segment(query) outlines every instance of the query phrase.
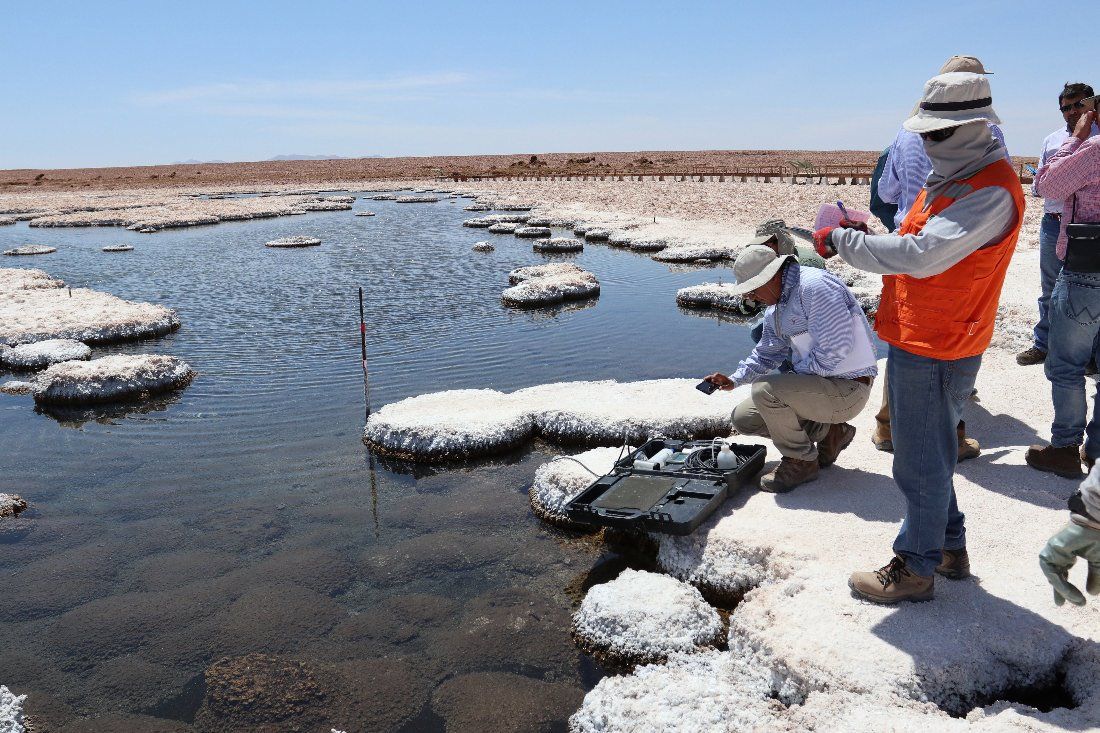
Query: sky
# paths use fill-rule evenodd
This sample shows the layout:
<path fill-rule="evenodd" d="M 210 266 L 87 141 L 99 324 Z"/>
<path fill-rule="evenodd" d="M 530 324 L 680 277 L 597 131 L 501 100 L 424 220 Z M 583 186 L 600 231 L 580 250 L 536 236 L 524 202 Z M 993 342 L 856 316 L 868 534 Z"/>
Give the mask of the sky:
<path fill-rule="evenodd" d="M 994 100 L 1011 153 L 1037 156 L 1043 137 L 1061 125 L 1056 98 L 1065 81 L 1086 81 L 1100 88 L 1100 5 L 1084 1 L 1047 12 L 1033 2 L 954 2 L 949 4 L 861 2 L 552 2 L 363 2 L 235 2 L 11 1 L 0 8 L 0 169 L 158 164 L 189 160 L 264 160 L 280 154 L 417 155 L 719 149 L 880 149 L 888 145 L 929 79 L 952 53 L 978 55 L 990 70 Z M 1066 32 L 1069 17 L 1082 34 Z"/>

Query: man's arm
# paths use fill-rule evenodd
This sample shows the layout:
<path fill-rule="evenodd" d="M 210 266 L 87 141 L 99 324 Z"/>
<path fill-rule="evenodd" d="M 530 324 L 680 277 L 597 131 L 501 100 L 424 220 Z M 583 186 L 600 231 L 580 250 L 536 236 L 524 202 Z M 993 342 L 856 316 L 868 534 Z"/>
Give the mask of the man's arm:
<path fill-rule="evenodd" d="M 1004 156 L 1011 166 L 1013 163 L 1012 159 L 1007 149 L 1007 147 L 1003 133 L 999 126 L 995 124 L 990 124 L 989 126 L 994 137 L 1001 145 L 1004 152 Z"/>
<path fill-rule="evenodd" d="M 897 170 L 897 146 L 896 141 L 891 147 L 881 176 L 878 182 L 877 194 L 884 202 L 897 205 L 900 200 L 901 192 L 901 182 Z"/>
<path fill-rule="evenodd" d="M 931 217 L 920 233 L 905 235 L 869 235 L 854 229 L 836 228 L 830 234 L 830 243 L 845 262 L 861 270 L 882 274 L 905 274 L 921 278 L 941 273 L 984 245 L 997 241 L 1008 233 L 1015 224 L 1016 212 L 1011 193 L 998 186 L 991 186 L 974 192 L 956 201 L 937 215 Z"/>
<path fill-rule="evenodd" d="M 750 355 L 741 361 L 731 378 L 736 385 L 749 384 L 756 381 L 778 367 L 790 355 L 790 350 L 786 342 L 777 337 L 772 324 L 775 316 L 775 305 L 765 310 L 761 339 Z"/>
<path fill-rule="evenodd" d="M 1041 168 L 1048 163 L 1048 141 L 1051 137 L 1048 135 L 1043 142 L 1041 153 L 1039 157 L 1039 168 Z M 1033 196 L 1040 196 L 1037 189 L 1038 176 L 1037 175 L 1032 178 L 1031 191 Z"/>

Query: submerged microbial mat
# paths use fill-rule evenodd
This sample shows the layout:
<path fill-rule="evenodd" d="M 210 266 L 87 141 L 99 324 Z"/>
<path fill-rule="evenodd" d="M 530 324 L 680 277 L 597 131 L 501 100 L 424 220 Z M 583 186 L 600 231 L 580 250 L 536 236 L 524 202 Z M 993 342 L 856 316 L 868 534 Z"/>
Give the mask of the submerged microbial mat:
<path fill-rule="evenodd" d="M 31 506 L 17 517 L 0 520 L 0 683 L 26 698 L 26 713 L 46 728 L 212 731 L 262 724 L 309 729 L 439 731 L 446 726 L 493 730 L 505 724 L 561 729 L 602 672 L 570 640 L 571 588 L 585 586 L 603 551 L 590 539 L 549 528 L 532 515 L 527 496 L 536 468 L 559 450 L 539 443 L 491 461 L 431 468 L 372 459 L 361 441 L 364 410 L 356 289 L 365 287 L 373 406 L 446 389 L 485 388 L 507 391 L 562 380 L 690 378 L 730 368 L 752 346 L 745 327 L 680 311 L 674 295 L 681 287 L 733 276 L 726 268 L 676 270 L 629 251 L 592 243 L 576 256 L 548 258 L 532 252 L 530 240 L 461 227 L 468 213 L 446 200 L 422 207 L 359 199 L 353 209 L 140 234 L 116 228 L 28 229 L 25 222 L 0 229 L 0 250 L 32 240 L 58 248 L 56 253 L 4 265 L 41 268 L 71 284 L 176 309 L 183 327 L 160 338 L 94 348 L 93 358 L 113 353 L 158 353 L 181 357 L 199 373 L 189 389 L 150 400 L 91 409 L 36 411 L 31 396 L 0 396 L 3 492 L 20 494 Z M 501 284 L 513 268 L 552 261 L 573 262 L 600 277 L 601 297 L 579 307 L 519 312 L 500 305 Z M 263 243 L 305 231 L 324 240 L 321 247 L 276 252 Z M 232 692 L 242 680 L 255 701 L 246 711 Z M 104 253 L 103 245 L 135 243 L 125 258 Z M 497 247 L 491 254 L 470 253 L 473 242 L 486 239 Z M 376 217 L 354 217 L 369 204 Z"/>

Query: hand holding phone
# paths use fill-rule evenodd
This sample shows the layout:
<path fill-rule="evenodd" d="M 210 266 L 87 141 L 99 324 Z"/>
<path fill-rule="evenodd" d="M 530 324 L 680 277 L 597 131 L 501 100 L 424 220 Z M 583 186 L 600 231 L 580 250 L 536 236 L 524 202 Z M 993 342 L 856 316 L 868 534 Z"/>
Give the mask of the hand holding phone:
<path fill-rule="evenodd" d="M 703 382 L 696 386 L 696 388 L 708 395 L 719 389 L 726 391 L 734 389 L 735 385 L 733 381 L 728 377 L 720 373 L 714 373 L 704 378 Z"/>
<path fill-rule="evenodd" d="M 712 382 L 704 380 L 697 384 L 695 388 L 707 395 L 711 394 L 718 389 L 718 386 Z"/>

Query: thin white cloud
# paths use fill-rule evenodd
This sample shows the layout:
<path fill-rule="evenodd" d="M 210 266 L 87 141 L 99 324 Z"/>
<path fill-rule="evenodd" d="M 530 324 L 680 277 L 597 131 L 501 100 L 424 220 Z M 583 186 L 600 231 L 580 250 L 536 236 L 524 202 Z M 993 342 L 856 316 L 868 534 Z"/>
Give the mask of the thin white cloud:
<path fill-rule="evenodd" d="M 144 93 L 136 97 L 137 102 L 148 105 L 160 105 L 184 103 L 253 100 L 270 100 L 335 98 L 372 93 L 451 87 L 463 84 L 471 80 L 471 75 L 461 72 L 442 72 L 433 74 L 409 75 L 378 79 L 316 80 L 253 80 L 197 85 Z"/>

